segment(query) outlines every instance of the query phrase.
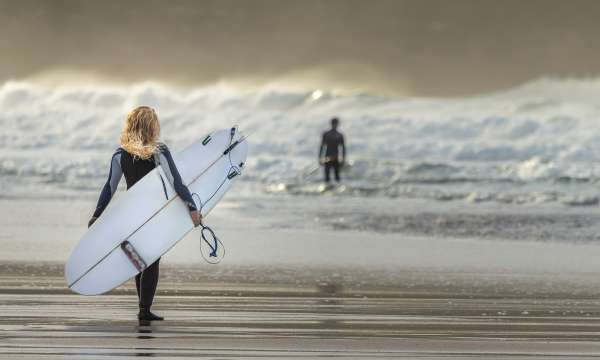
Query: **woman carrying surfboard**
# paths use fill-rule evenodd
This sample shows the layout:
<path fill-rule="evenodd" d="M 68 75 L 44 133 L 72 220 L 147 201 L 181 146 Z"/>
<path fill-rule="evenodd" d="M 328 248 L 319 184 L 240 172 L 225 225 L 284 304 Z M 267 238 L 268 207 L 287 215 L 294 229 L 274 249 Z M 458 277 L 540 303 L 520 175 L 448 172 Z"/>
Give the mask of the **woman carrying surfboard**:
<path fill-rule="evenodd" d="M 96 209 L 88 224 L 88 228 L 100 216 L 110 201 L 118 186 L 120 179 L 124 174 L 128 190 L 141 179 L 158 165 L 160 165 L 172 186 L 180 197 L 186 204 L 195 227 L 201 224 L 202 217 L 197 208 L 190 192 L 183 182 L 167 146 L 158 142 L 160 127 L 158 117 L 154 109 L 147 106 L 139 106 L 132 110 L 127 117 L 121 134 L 119 147 L 112 156 L 108 179 L 101 192 Z M 163 318 L 154 314 L 150 311 L 157 286 L 159 274 L 159 258 L 135 277 L 136 286 L 139 302 L 139 310 L 138 319 L 147 321 L 156 320 L 163 320 Z"/>

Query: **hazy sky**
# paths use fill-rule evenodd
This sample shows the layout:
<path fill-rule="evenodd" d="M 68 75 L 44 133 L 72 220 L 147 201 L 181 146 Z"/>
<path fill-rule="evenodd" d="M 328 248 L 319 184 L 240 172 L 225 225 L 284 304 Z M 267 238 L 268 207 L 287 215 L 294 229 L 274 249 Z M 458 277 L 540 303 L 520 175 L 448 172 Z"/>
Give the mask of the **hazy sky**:
<path fill-rule="evenodd" d="M 458 95 L 494 91 L 544 76 L 597 76 L 600 72 L 600 1 L 564 0 L 284 0 L 153 1 L 141 0 L 116 1 L 0 0 L 0 81 L 25 78 L 51 73 L 55 80 L 66 79 L 64 72 L 90 73 L 119 81 L 158 80 L 186 85 L 198 85 L 222 80 L 256 84 L 272 82 L 297 84 L 311 88 L 320 87 L 415 95 Z"/>

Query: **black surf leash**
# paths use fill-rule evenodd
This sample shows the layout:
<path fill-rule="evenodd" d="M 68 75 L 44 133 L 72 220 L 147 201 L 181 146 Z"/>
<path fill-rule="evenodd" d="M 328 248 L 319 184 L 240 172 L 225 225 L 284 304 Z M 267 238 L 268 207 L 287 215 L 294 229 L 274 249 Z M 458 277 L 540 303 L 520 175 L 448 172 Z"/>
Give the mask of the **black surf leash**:
<path fill-rule="evenodd" d="M 225 254 L 225 249 L 222 242 L 218 238 L 210 227 L 201 224 L 201 236 L 200 251 L 202 256 L 207 263 L 212 264 L 217 264 L 224 258 Z M 208 247 L 207 251 L 203 249 L 203 243 Z M 204 253 L 208 252 L 208 255 Z"/>
<path fill-rule="evenodd" d="M 225 248 L 223 244 L 216 235 L 214 231 L 210 227 L 200 224 L 201 228 L 200 251 L 203 258 L 208 264 L 217 264 L 225 257 Z M 246 140 L 249 135 L 246 135 L 235 141 L 233 141 L 235 134 L 237 131 L 237 127 L 232 127 L 230 134 L 230 142 L 228 147 L 223 151 L 222 156 L 226 156 L 229 158 L 230 168 L 226 177 L 217 188 L 217 190 L 203 203 L 200 197 L 197 193 L 191 193 L 192 197 L 196 196 L 199 205 L 200 205 L 198 210 L 201 214 L 202 207 L 207 203 L 216 195 L 227 180 L 231 180 L 236 176 L 241 174 L 242 163 L 237 166 L 232 163 L 231 158 L 231 152 L 237 145 Z M 210 140 L 210 135 L 203 140 L 203 145 L 207 145 Z"/>
<path fill-rule="evenodd" d="M 205 225 L 201 223 L 199 226 L 201 227 L 200 236 L 200 252 L 203 258 L 207 263 L 212 264 L 217 264 L 224 258 L 225 254 L 225 248 L 223 244 L 216 235 L 214 231 L 210 227 Z M 198 193 L 192 193 L 192 197 L 196 196 L 201 207 L 197 210 L 200 214 L 203 206 L 203 204 Z M 206 246 L 209 249 L 205 249 Z"/>

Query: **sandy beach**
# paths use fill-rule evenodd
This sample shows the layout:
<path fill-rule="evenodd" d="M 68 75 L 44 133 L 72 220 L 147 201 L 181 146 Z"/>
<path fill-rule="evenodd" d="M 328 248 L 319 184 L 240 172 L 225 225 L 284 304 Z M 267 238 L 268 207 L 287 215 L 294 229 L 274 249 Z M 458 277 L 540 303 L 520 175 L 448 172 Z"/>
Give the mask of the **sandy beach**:
<path fill-rule="evenodd" d="M 74 294 L 66 286 L 62 275 L 65 257 L 82 232 L 92 201 L 38 201 L 36 224 L 29 217 L 28 200 L 1 200 L 0 205 L 5 250 L 0 255 L 0 358 L 24 358 L 125 359 L 140 356 L 163 358 L 332 358 L 365 359 L 380 358 L 457 359 L 470 358 L 516 359 L 557 358 L 585 359 L 600 357 L 600 281 L 595 270 L 600 247 L 590 244 L 473 241 L 414 237 L 346 230 L 258 227 L 253 217 L 268 219 L 268 214 L 256 213 L 244 218 L 245 208 L 226 200 L 209 219 L 224 240 L 229 254 L 219 266 L 202 263 L 194 233 L 177 245 L 162 261 L 160 282 L 154 309 L 167 320 L 143 325 L 136 320 L 137 304 L 132 280 L 106 295 L 88 297 Z M 237 221 L 229 227 L 226 220 L 233 217 Z"/>
<path fill-rule="evenodd" d="M 358 270 L 347 269 L 317 269 L 303 274 L 296 269 L 241 267 L 208 276 L 197 268 L 165 267 L 155 307 L 168 320 L 147 325 L 135 320 L 136 303 L 132 282 L 104 296 L 88 297 L 72 294 L 64 287 L 60 264 L 28 265 L 22 264 L 2 265 L 0 296 L 0 357 L 5 359 L 26 358 L 64 358 L 109 359 L 142 356 L 162 358 L 288 358 L 311 359 L 327 357 L 352 359 L 389 358 L 448 359 L 464 358 L 511 359 L 563 358 L 580 359 L 597 358 L 600 353 L 598 338 L 600 331 L 600 283 L 592 287 L 568 279 L 539 276 L 507 276 L 492 274 L 418 272 L 378 273 L 383 283 L 370 285 Z"/>

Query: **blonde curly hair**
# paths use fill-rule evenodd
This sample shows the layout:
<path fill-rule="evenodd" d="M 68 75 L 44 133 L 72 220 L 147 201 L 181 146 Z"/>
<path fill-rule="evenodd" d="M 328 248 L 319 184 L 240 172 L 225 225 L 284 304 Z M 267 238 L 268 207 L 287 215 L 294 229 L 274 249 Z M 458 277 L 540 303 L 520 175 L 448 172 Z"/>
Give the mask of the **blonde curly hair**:
<path fill-rule="evenodd" d="M 158 146 L 157 142 L 160 134 L 160 126 L 157 115 L 154 109 L 148 106 L 138 106 L 128 114 L 122 131 L 120 137 L 120 144 L 122 148 L 131 154 L 144 160 L 152 157 Z"/>

